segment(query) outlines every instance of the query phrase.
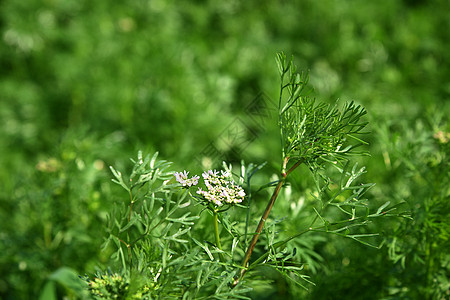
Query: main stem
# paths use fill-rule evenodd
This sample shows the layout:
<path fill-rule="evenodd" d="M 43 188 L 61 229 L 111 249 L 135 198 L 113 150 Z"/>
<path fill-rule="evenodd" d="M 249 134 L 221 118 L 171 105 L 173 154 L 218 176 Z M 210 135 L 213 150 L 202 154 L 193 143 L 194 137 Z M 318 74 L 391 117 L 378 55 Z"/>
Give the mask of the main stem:
<path fill-rule="evenodd" d="M 237 285 L 240 279 L 242 279 L 246 272 L 246 269 L 251 256 L 257 242 L 264 226 L 265 222 L 269 215 L 271 210 L 286 179 L 289 174 L 296 169 L 299 165 L 303 163 L 304 159 L 299 159 L 286 173 L 286 166 L 289 160 L 289 157 L 286 157 L 283 161 L 282 171 L 281 173 L 282 177 L 278 183 L 263 214 L 253 237 L 248 248 L 242 264 L 242 268 L 240 276 L 234 281 L 233 286 Z"/>
<path fill-rule="evenodd" d="M 266 220 L 269 215 L 272 208 L 278 196 L 280 190 L 285 181 L 286 177 L 283 177 L 278 183 L 265 210 L 262 216 L 255 233 L 250 243 L 245 256 L 242 264 L 243 268 L 241 271 L 241 276 L 240 274 L 241 279 L 244 276 L 248 262 L 249 261 L 255 246 L 258 240 L 264 226 Z"/>

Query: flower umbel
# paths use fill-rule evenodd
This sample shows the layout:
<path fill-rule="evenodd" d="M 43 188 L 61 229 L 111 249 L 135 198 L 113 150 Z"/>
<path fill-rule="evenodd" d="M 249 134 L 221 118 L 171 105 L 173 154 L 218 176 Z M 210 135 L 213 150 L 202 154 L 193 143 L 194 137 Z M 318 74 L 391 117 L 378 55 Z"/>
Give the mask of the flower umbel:
<path fill-rule="evenodd" d="M 208 170 L 202 174 L 207 190 L 203 191 L 200 187 L 196 193 L 201 195 L 208 201 L 213 203 L 217 206 L 222 206 L 224 203 L 229 204 L 236 204 L 242 202 L 245 195 L 243 188 L 236 184 L 232 178 L 230 173 L 226 171 L 219 172 L 215 170 Z"/>
<path fill-rule="evenodd" d="M 190 173 L 184 170 L 183 172 L 175 172 L 174 175 L 176 179 L 176 181 L 180 183 L 184 187 L 189 187 L 194 186 L 198 184 L 199 177 L 200 176 L 196 175 L 188 179 L 188 174 Z"/>

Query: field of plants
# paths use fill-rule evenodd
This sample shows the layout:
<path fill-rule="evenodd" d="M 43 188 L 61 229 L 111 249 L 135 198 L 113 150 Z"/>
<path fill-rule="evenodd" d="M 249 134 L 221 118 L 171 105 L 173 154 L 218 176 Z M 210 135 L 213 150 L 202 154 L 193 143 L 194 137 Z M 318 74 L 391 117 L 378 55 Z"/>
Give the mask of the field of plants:
<path fill-rule="evenodd" d="M 0 299 L 440 299 L 450 299 L 450 100 L 450 4 L 448 0 L 303 1 L 184 1 L 142 0 L 124 1 L 2 0 L 0 10 Z"/>

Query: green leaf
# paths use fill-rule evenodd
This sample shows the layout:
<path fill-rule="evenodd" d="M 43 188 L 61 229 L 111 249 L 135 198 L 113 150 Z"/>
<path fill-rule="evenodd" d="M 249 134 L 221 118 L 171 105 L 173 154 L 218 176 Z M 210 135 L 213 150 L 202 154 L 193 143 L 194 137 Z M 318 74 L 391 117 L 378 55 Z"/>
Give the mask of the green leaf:
<path fill-rule="evenodd" d="M 199 216 L 194 216 L 188 217 L 190 214 L 190 212 L 187 213 L 181 217 L 177 218 L 166 218 L 166 220 L 170 222 L 179 223 L 185 225 L 194 225 L 194 222 L 192 221 L 199 219 Z"/>
<path fill-rule="evenodd" d="M 386 207 L 390 204 L 390 201 L 387 201 L 387 202 L 383 204 L 383 205 L 379 207 L 376 213 L 377 215 L 381 214 Z"/>
<path fill-rule="evenodd" d="M 39 296 L 39 300 L 57 300 L 56 289 L 55 282 L 53 281 L 48 281 L 45 285 L 41 292 Z"/>
<path fill-rule="evenodd" d="M 285 72 L 285 65 L 286 57 L 284 53 L 281 52 L 276 54 L 276 61 L 278 68 L 278 69 L 280 76 L 284 76 L 283 75 Z"/>
<path fill-rule="evenodd" d="M 214 258 L 211 252 L 207 246 L 202 244 L 197 240 L 195 238 L 191 238 L 192 240 L 206 252 L 212 262 L 214 259 Z"/>
<path fill-rule="evenodd" d="M 153 168 L 154 170 L 155 166 L 156 159 L 159 153 L 157 152 L 155 152 L 150 161 L 150 164 L 149 165 L 152 170 Z"/>
<path fill-rule="evenodd" d="M 49 281 L 46 285 L 44 289 L 43 294 L 41 294 L 40 299 L 56 299 L 56 288 L 53 282 L 56 282 L 72 292 L 79 298 L 86 298 L 86 288 L 87 284 L 82 280 L 81 280 L 76 271 L 70 268 L 66 267 L 62 267 L 53 272 L 49 277 Z M 54 293 L 52 296 L 52 292 Z"/>
<path fill-rule="evenodd" d="M 127 230 L 131 227 L 136 223 L 137 219 L 134 215 L 129 222 L 123 227 L 119 230 L 119 233 L 121 233 Z"/>

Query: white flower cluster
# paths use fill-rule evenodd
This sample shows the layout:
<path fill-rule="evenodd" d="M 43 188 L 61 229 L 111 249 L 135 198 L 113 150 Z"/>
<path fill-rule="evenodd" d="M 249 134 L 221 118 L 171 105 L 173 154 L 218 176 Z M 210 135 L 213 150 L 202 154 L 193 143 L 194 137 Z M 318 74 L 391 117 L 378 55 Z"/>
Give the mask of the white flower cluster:
<path fill-rule="evenodd" d="M 232 178 L 230 173 L 228 172 L 221 171 L 220 176 L 218 171 L 214 170 L 215 171 L 210 170 L 202 174 L 207 190 L 203 191 L 200 187 L 196 193 L 203 196 L 208 201 L 213 203 L 218 206 L 221 206 L 225 203 L 230 204 L 234 204 L 242 202 L 245 195 L 243 188 L 236 184 Z"/>
<path fill-rule="evenodd" d="M 174 175 L 176 179 L 177 182 L 181 183 L 183 187 L 190 187 L 198 184 L 199 177 L 200 176 L 196 175 L 188 179 L 188 174 L 190 173 L 185 171 L 183 172 L 175 172 Z"/>
<path fill-rule="evenodd" d="M 208 201 L 213 203 L 218 206 L 222 206 L 224 203 L 231 204 L 241 203 L 246 195 L 242 187 L 235 183 L 231 176 L 231 173 L 224 171 L 219 172 L 215 170 L 208 170 L 203 173 L 202 176 L 206 186 L 207 190 L 203 191 L 200 187 L 197 192 L 197 194 L 201 195 Z M 184 187 L 190 187 L 198 184 L 199 176 L 196 175 L 188 179 L 189 172 L 184 171 L 182 172 L 175 172 L 174 175 L 177 181 Z"/>

